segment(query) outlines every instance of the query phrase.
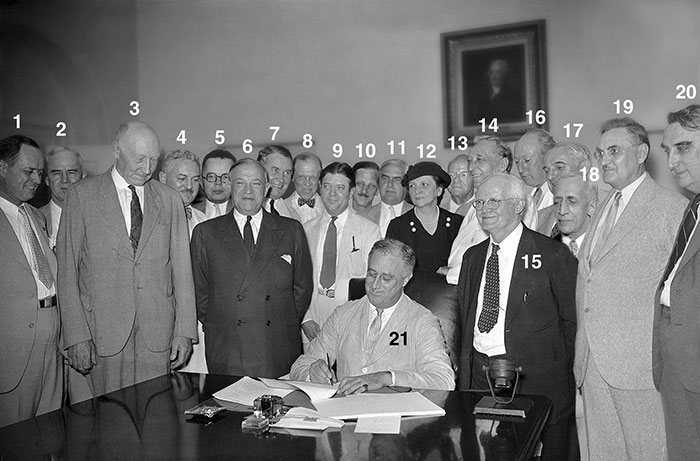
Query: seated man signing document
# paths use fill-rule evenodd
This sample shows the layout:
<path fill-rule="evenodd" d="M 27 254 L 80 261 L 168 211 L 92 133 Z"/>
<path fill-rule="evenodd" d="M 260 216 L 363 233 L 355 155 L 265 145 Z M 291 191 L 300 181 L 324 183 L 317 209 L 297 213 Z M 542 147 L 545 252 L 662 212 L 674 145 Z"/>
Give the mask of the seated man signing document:
<path fill-rule="evenodd" d="M 455 386 L 454 375 L 438 318 L 431 312 L 405 295 L 402 290 L 412 276 L 416 257 L 410 247 L 396 240 L 384 239 L 376 242 L 369 253 L 367 274 L 365 285 L 367 296 L 337 307 L 310 345 L 307 353 L 300 356 L 292 366 L 290 374 L 292 380 L 307 380 L 319 383 L 336 383 L 336 377 L 329 366 L 337 361 L 338 392 L 344 394 L 358 393 L 394 385 L 425 389 L 453 390 Z"/>

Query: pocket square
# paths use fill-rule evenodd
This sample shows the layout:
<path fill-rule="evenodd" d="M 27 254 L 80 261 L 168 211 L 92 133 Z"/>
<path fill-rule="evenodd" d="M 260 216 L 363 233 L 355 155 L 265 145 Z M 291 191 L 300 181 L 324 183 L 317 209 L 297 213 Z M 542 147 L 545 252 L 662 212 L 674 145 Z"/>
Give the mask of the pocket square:
<path fill-rule="evenodd" d="M 285 255 L 281 255 L 281 258 L 289 264 L 291 265 L 292 263 L 292 259 L 291 255 L 287 254 L 283 254 Z"/>

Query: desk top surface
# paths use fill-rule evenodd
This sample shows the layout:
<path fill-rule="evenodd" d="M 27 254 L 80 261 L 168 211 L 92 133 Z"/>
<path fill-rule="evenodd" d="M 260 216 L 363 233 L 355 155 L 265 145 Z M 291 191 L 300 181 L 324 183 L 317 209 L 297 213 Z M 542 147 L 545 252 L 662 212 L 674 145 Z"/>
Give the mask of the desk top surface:
<path fill-rule="evenodd" d="M 261 436 L 241 433 L 241 422 L 249 413 L 227 411 L 208 425 L 187 422 L 184 411 L 209 398 L 215 392 L 236 381 L 238 377 L 177 373 L 157 378 L 75 405 L 0 429 L 0 459 L 33 459 L 55 457 L 70 459 L 102 458 L 155 459 L 223 459 L 286 460 L 443 459 L 529 459 L 552 405 L 546 397 L 532 396 L 534 405 L 525 419 L 513 418 L 487 419 L 475 418 L 472 412 L 474 406 L 484 394 L 471 392 L 423 391 L 425 396 L 445 409 L 446 416 L 402 419 L 401 434 L 354 434 L 355 423 L 349 422 L 340 430 L 329 429 L 323 432 L 306 431 L 290 434 L 279 428 Z"/>

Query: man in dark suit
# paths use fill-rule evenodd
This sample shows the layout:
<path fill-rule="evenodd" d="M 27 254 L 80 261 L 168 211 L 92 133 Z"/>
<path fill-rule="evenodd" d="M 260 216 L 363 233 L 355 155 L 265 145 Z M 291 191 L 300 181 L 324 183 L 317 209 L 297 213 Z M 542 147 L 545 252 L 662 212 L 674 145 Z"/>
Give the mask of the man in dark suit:
<path fill-rule="evenodd" d="M 151 178 L 160 156 L 159 139 L 151 127 L 142 122 L 128 122 L 118 128 L 112 147 L 115 165 L 103 174 L 87 178 L 71 187 L 66 196 L 56 247 L 60 268 L 58 282 L 63 341 L 71 366 L 83 374 L 88 374 L 95 397 L 164 374 L 186 363 L 192 350 L 191 341 L 197 338 L 192 277 L 189 261 L 188 230 L 184 207 L 180 195 L 169 187 Z"/>
<path fill-rule="evenodd" d="M 489 357 L 505 356 L 524 369 L 517 392 L 545 395 L 553 401 L 553 409 L 542 435 L 542 459 L 562 460 L 567 457 L 569 425 L 574 408 L 574 385 L 572 367 L 576 322 L 575 308 L 576 260 L 565 245 L 526 228 L 521 221 L 527 195 L 522 181 L 508 174 L 494 173 L 478 187 L 474 204 L 479 222 L 490 238 L 468 249 L 464 255 L 457 292 L 462 314 L 462 344 L 459 383 L 460 389 L 477 388 L 487 389 L 488 385 L 482 366 L 488 365 Z"/>
<path fill-rule="evenodd" d="M 191 253 L 197 303 L 198 318 L 202 323 L 205 335 L 207 365 L 210 373 L 275 377 L 285 374 L 302 351 L 300 325 L 309 304 L 313 288 L 311 258 L 303 228 L 298 221 L 268 213 L 261 208 L 269 187 L 264 168 L 256 161 L 244 157 L 230 169 L 232 188 L 233 212 L 202 223 L 195 228 L 191 242 Z"/>
<path fill-rule="evenodd" d="M 3 269 L 0 278 L 0 353 L 0 427 L 57 409 L 61 406 L 62 386 L 62 359 L 58 344 L 60 319 L 56 305 L 56 260 L 47 240 L 45 220 L 39 211 L 26 202 L 33 198 L 44 171 L 44 159 L 36 142 L 28 137 L 17 135 L 0 140 L 0 265 Z"/>
<path fill-rule="evenodd" d="M 661 395 L 665 418 L 667 443 L 669 460 L 700 459 L 700 326 L 699 315 L 700 283 L 696 277 L 700 268 L 700 235 L 697 228 L 698 206 L 700 202 L 700 105 L 692 105 L 668 115 L 668 125 L 664 133 L 662 146 L 668 158 L 668 164 L 679 186 L 695 196 L 686 210 L 673 250 L 657 293 L 654 315 L 653 352 L 653 372 L 654 382 Z"/>

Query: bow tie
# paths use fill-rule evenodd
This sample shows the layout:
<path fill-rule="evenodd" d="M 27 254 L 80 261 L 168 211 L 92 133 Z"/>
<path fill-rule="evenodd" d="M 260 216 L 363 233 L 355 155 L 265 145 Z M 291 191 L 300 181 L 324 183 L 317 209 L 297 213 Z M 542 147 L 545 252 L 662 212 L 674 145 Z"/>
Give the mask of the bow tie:
<path fill-rule="evenodd" d="M 298 206 L 301 207 L 307 204 L 310 208 L 314 208 L 315 203 L 315 199 L 314 197 L 307 199 L 300 197 L 299 196 L 298 201 Z"/>

